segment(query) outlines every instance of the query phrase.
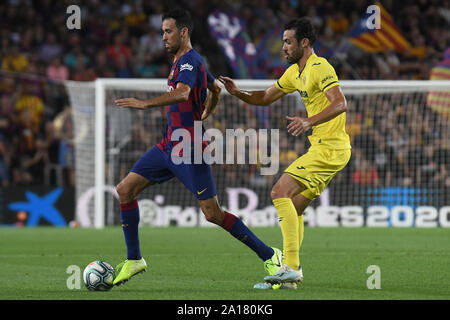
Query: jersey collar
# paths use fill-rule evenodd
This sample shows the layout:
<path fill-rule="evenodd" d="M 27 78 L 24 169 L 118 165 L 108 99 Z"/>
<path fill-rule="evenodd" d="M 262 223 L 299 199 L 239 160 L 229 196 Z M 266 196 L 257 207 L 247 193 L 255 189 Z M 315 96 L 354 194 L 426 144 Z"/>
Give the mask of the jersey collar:
<path fill-rule="evenodd" d="M 309 63 L 313 60 L 312 57 L 317 57 L 315 53 L 312 53 L 308 58 L 303 68 L 300 70 L 298 75 L 296 79 L 299 79 L 300 78 L 302 73 Z"/>

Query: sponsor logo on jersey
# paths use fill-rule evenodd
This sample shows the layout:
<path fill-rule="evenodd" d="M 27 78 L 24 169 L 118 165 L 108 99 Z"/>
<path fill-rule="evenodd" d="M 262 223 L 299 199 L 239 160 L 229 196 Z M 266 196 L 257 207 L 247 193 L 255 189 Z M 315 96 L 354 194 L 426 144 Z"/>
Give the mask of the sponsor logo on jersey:
<path fill-rule="evenodd" d="M 328 80 L 332 79 L 335 77 L 333 75 L 329 75 L 325 77 L 325 78 L 321 80 L 321 84 L 323 84 Z"/>
<path fill-rule="evenodd" d="M 180 67 L 180 72 L 184 70 L 192 71 L 193 70 L 193 66 L 188 63 L 184 63 L 186 64 L 182 64 Z"/>

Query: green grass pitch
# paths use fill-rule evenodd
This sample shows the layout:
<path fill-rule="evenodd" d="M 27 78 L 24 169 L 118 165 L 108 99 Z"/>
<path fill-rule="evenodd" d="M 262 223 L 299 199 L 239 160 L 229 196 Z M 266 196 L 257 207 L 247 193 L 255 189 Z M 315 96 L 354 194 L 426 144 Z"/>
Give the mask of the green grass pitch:
<path fill-rule="evenodd" d="M 425 229 L 417 228 L 306 228 L 301 253 L 301 261 L 304 272 L 304 283 L 296 290 L 259 291 L 252 288 L 254 284 L 261 281 L 265 274 L 262 263 L 255 254 L 220 228 L 158 228 L 144 227 L 140 229 L 141 251 L 149 266 L 148 271 L 133 278 L 128 282 L 107 292 L 88 292 L 80 278 L 81 288 L 70 290 L 67 286 L 67 268 L 72 265 L 79 266 L 82 274 L 84 267 L 93 260 L 103 260 L 115 265 L 125 258 L 125 247 L 121 227 L 109 227 L 102 230 L 40 227 L 36 228 L 0 228 L 0 281 L 1 285 L 0 300 L 34 299 L 41 300 L 65 299 L 70 300 L 116 299 L 188 300 L 192 299 L 219 300 L 305 300 L 312 299 L 403 300 L 450 299 L 450 230 L 442 228 Z M 254 232 L 268 244 L 281 248 L 282 242 L 280 228 L 253 228 Z M 367 282 L 372 273 L 367 273 L 367 268 L 373 264 L 380 268 L 381 289 L 368 289 Z"/>

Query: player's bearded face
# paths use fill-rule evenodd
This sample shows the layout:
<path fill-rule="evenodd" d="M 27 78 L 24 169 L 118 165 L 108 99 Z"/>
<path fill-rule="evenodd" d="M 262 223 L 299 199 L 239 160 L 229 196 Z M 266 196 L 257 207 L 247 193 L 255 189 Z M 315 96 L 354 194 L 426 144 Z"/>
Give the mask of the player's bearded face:
<path fill-rule="evenodd" d="M 291 64 L 296 63 L 303 57 L 304 50 L 299 46 L 290 54 L 286 54 L 288 62 Z"/>
<path fill-rule="evenodd" d="M 285 30 L 283 36 L 283 47 L 282 49 L 285 55 L 285 57 L 288 61 L 290 64 L 296 63 L 302 58 L 304 51 L 300 44 L 297 40 L 295 36 L 295 30 Z"/>
<path fill-rule="evenodd" d="M 176 26 L 176 23 L 174 19 L 170 18 L 165 20 L 164 20 L 162 25 L 163 37 L 163 41 L 166 49 L 169 53 L 174 54 L 178 51 L 181 45 L 181 33 Z"/>

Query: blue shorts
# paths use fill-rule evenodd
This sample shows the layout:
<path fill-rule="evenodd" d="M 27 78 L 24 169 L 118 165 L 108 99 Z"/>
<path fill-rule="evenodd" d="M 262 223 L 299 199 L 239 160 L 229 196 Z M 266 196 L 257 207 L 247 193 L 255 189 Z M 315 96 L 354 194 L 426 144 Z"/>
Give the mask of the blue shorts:
<path fill-rule="evenodd" d="M 204 163 L 200 164 L 174 164 L 170 155 L 165 153 L 156 146 L 155 146 L 149 150 L 136 162 L 130 171 L 138 174 L 153 182 L 162 183 L 174 177 L 178 178 L 194 195 L 199 200 L 205 200 L 213 197 L 217 194 L 215 185 L 210 166 Z"/>

